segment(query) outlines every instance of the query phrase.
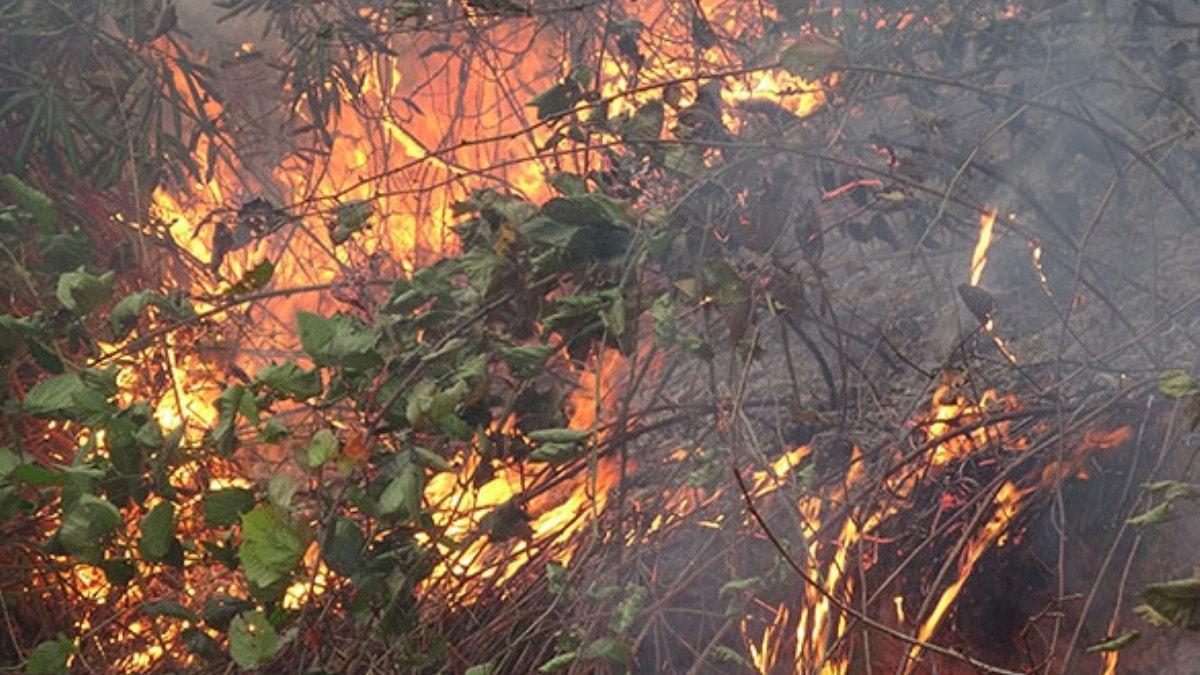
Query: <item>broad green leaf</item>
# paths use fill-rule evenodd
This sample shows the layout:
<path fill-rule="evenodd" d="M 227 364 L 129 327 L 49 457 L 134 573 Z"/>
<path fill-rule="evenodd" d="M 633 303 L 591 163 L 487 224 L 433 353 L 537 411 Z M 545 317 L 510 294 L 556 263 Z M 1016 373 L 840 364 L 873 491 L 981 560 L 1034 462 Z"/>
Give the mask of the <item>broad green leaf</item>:
<path fill-rule="evenodd" d="M 348 577 L 358 572 L 362 566 L 363 562 L 362 552 L 366 542 L 364 534 L 355 522 L 345 517 L 338 517 L 335 521 L 332 529 L 322 548 L 322 555 L 329 568 L 338 573 Z"/>
<path fill-rule="evenodd" d="M 219 643 L 202 630 L 194 626 L 190 626 L 182 631 L 181 636 L 184 644 L 190 652 L 208 660 L 216 660 L 222 656 L 222 651 Z"/>
<path fill-rule="evenodd" d="M 150 303 L 154 294 L 150 291 L 138 291 L 123 298 L 111 309 L 110 320 L 110 326 L 115 337 L 119 340 L 127 336 L 137 324 L 141 314 Z"/>
<path fill-rule="evenodd" d="M 258 408 L 253 393 L 240 384 L 227 387 L 217 398 L 214 404 L 218 412 L 218 421 L 212 432 L 212 436 L 218 450 L 222 454 L 227 455 L 233 452 L 237 445 L 236 428 L 239 415 L 244 416 L 253 423 L 258 423 Z"/>
<path fill-rule="evenodd" d="M 620 124 L 620 130 L 623 140 L 631 143 L 655 141 L 659 139 L 664 122 L 665 110 L 661 100 L 653 100 L 642 105 L 628 118 Z"/>
<path fill-rule="evenodd" d="M 453 466 L 445 459 L 433 451 L 419 447 L 413 448 L 414 458 L 420 466 L 436 472 L 447 472 L 453 470 Z"/>
<path fill-rule="evenodd" d="M 1086 651 L 1092 653 L 1118 651 L 1135 643 L 1140 637 L 1140 631 L 1133 630 L 1089 646 Z"/>
<path fill-rule="evenodd" d="M 543 443 L 527 456 L 530 462 L 546 462 L 552 464 L 562 464 L 573 460 L 583 455 L 586 449 L 584 446 L 574 443 Z"/>
<path fill-rule="evenodd" d="M 539 673 L 547 673 L 556 672 L 570 666 L 578 658 L 578 653 L 574 651 L 570 651 L 557 655 L 537 668 Z"/>
<path fill-rule="evenodd" d="M 1158 381 L 1160 393 L 1171 398 L 1183 398 L 1200 393 L 1200 387 L 1188 372 L 1181 370 L 1172 370 L 1161 373 Z"/>
<path fill-rule="evenodd" d="M 56 640 L 51 640 L 40 643 L 30 655 L 25 672 L 29 675 L 66 675 L 68 671 L 67 663 L 70 656 L 75 651 L 71 641 L 60 635 Z"/>
<path fill-rule="evenodd" d="M 500 355 L 506 363 L 510 371 L 515 377 L 523 379 L 531 378 L 543 372 L 546 362 L 554 351 L 551 347 L 544 345 L 517 346 L 511 345 L 502 345 L 499 349 Z"/>
<path fill-rule="evenodd" d="M 87 370 L 80 373 L 69 373 L 55 376 L 41 382 L 27 393 L 22 405 L 24 412 L 37 417 L 74 420 L 87 424 L 96 424 L 116 413 L 117 408 L 107 400 L 116 393 L 115 380 L 111 387 L 97 376 L 89 378 Z"/>
<path fill-rule="evenodd" d="M 275 655 L 279 646 L 279 638 L 274 628 L 263 613 L 258 611 L 251 611 L 240 614 L 231 621 L 229 629 L 229 645 L 230 655 L 236 664 L 245 669 L 254 669 L 270 661 Z"/>
<path fill-rule="evenodd" d="M 35 222 L 43 228 L 53 228 L 59 223 L 59 213 L 52 201 L 42 192 L 30 186 L 13 174 L 0 174 L 0 184 L 17 207 L 33 216 Z"/>
<path fill-rule="evenodd" d="M 275 266 L 270 260 L 264 260 L 243 274 L 241 278 L 226 291 L 224 295 L 244 295 L 264 288 L 270 281 L 275 271 Z"/>
<path fill-rule="evenodd" d="M 67 551 L 81 558 L 95 558 L 102 540 L 113 532 L 121 523 L 120 511 L 108 501 L 90 494 L 82 494 L 65 514 L 58 533 L 58 539 Z"/>
<path fill-rule="evenodd" d="M 605 660 L 619 665 L 623 665 L 629 662 L 631 656 L 629 647 L 613 638 L 605 637 L 592 641 L 579 651 L 578 658 L 584 660 Z"/>
<path fill-rule="evenodd" d="M 253 608 L 253 603 L 246 599 L 217 593 L 205 599 L 202 612 L 204 622 L 210 626 L 222 631 L 227 630 L 231 622 L 236 616 Z"/>
<path fill-rule="evenodd" d="M 379 499 L 379 511 L 381 515 L 405 518 L 415 518 L 420 512 L 420 505 L 422 490 L 422 478 L 420 469 L 412 464 L 406 463 L 383 491 Z"/>
<path fill-rule="evenodd" d="M 626 594 L 614 610 L 609 622 L 609 626 L 613 633 L 618 635 L 622 634 L 632 626 L 647 596 L 647 589 L 641 586 L 632 584 L 626 588 Z"/>
<path fill-rule="evenodd" d="M 328 429 L 321 429 L 313 435 L 305 451 L 305 460 L 308 469 L 317 469 L 338 455 L 338 442 L 336 436 Z"/>
<path fill-rule="evenodd" d="M 1138 515 L 1128 518 L 1126 523 L 1133 526 L 1144 527 L 1163 523 L 1175 518 L 1172 512 L 1172 504 L 1168 501 L 1164 501 Z"/>
<path fill-rule="evenodd" d="M 556 84 L 539 94 L 530 101 L 529 106 L 536 108 L 538 121 L 542 121 L 565 114 L 571 111 L 582 96 L 582 90 L 576 82 L 568 80 Z"/>
<path fill-rule="evenodd" d="M 111 298 L 114 287 L 114 271 L 109 271 L 99 276 L 92 275 L 81 267 L 75 271 L 61 274 L 57 283 L 56 296 L 63 306 L 81 316 L 85 316 L 101 304 Z"/>
<path fill-rule="evenodd" d="M 268 481 L 267 488 L 267 494 L 270 502 L 285 510 L 290 509 L 293 498 L 299 486 L 291 476 L 285 473 L 277 473 Z"/>
<path fill-rule="evenodd" d="M 164 501 L 154 506 L 143 518 L 140 524 L 141 536 L 138 543 L 138 549 L 145 559 L 156 562 L 163 560 L 169 554 L 174 533 L 174 505 L 170 502 Z"/>
<path fill-rule="evenodd" d="M 297 314 L 298 327 L 303 349 L 317 366 L 340 366 L 350 368 L 367 368 L 381 363 L 381 358 L 375 348 L 379 338 L 379 332 L 345 315 L 335 315 L 328 318 L 300 310 Z"/>
<path fill-rule="evenodd" d="M 373 212 L 371 204 L 364 200 L 355 200 L 337 206 L 335 210 L 335 222 L 330 224 L 330 234 L 332 243 L 339 245 L 350 239 L 353 234 L 365 226 Z"/>
<path fill-rule="evenodd" d="M 472 666 L 465 671 L 463 675 L 495 675 L 496 671 L 496 667 L 494 661 L 488 661 L 488 662 Z"/>
<path fill-rule="evenodd" d="M 195 622 L 199 619 L 193 611 L 176 602 L 164 600 L 148 603 L 142 606 L 142 610 L 145 614 L 155 616 L 164 616 L 181 619 L 186 621 Z"/>
<path fill-rule="evenodd" d="M 242 542 L 237 553 L 247 580 L 261 587 L 268 587 L 289 577 L 300 561 L 306 545 L 304 538 L 288 520 L 282 509 L 272 505 L 260 505 L 242 516 Z"/>
<path fill-rule="evenodd" d="M 13 482 L 37 487 L 44 487 L 61 483 L 63 479 L 63 472 L 31 463 L 26 463 L 15 467 L 9 476 Z"/>
<path fill-rule="evenodd" d="M 591 435 L 591 431 L 565 428 L 553 428 L 551 429 L 543 429 L 529 432 L 528 436 L 532 441 L 540 443 L 577 443 L 588 439 Z"/>
<path fill-rule="evenodd" d="M 243 514 L 252 510 L 256 504 L 253 492 L 244 488 L 227 488 L 208 493 L 204 498 L 203 502 L 204 524 L 209 527 L 224 527 L 232 525 L 238 522 Z"/>
<path fill-rule="evenodd" d="M 322 391 L 322 384 L 320 374 L 317 370 L 309 371 L 291 363 L 268 365 L 257 373 L 255 381 L 266 386 L 279 396 L 296 400 L 303 400 L 318 396 Z"/>
<path fill-rule="evenodd" d="M 9 447 L 0 447 L 0 480 L 7 479 L 16 468 L 22 464 L 21 459 Z"/>
<path fill-rule="evenodd" d="M 1150 622 L 1160 621 L 1170 626 L 1195 630 L 1200 628 L 1200 579 L 1193 577 L 1149 585 L 1143 590 L 1142 595 L 1146 608 L 1152 611 L 1134 609 Z"/>
<path fill-rule="evenodd" d="M 549 181 L 550 185 L 556 189 L 559 193 L 565 196 L 573 196 L 587 193 L 588 191 L 585 180 L 576 175 L 566 172 L 557 172 L 550 176 Z"/>

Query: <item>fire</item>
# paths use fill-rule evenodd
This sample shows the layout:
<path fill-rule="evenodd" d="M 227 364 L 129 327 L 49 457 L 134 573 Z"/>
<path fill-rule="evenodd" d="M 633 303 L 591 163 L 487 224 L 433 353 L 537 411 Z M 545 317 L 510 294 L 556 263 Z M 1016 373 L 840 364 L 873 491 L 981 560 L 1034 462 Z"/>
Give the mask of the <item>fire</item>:
<path fill-rule="evenodd" d="M 1020 511 L 1024 494 L 1011 482 L 1004 482 L 997 491 L 992 501 L 994 508 L 990 519 L 967 543 L 958 568 L 957 576 L 949 586 L 943 590 L 930 614 L 921 624 L 917 637 L 920 642 L 927 642 L 933 637 L 975 566 L 986 551 L 1007 531 L 1010 524 Z M 911 672 L 922 651 L 919 646 L 914 645 L 909 653 L 904 672 Z"/>
<path fill-rule="evenodd" d="M 980 282 L 987 263 L 987 256 L 992 242 L 994 225 L 997 217 L 997 212 L 994 208 L 983 212 L 980 216 L 980 227 L 977 241 L 972 252 L 969 283 L 970 286 L 978 286 Z"/>

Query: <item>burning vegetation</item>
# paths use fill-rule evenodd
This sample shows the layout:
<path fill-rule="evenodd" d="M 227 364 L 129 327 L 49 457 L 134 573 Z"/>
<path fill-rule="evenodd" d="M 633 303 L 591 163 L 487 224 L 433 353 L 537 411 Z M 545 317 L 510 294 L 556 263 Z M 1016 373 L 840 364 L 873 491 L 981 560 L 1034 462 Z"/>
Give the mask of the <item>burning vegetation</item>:
<path fill-rule="evenodd" d="M 0 449 L 0 665 L 30 672 L 526 672 L 985 673 L 1165 672 L 1193 661 L 1185 634 L 1200 627 L 1197 548 L 1161 528 L 1199 496 L 1189 452 L 1200 415 L 1200 387 L 1191 376 L 1200 321 L 1195 173 L 1195 7 L 1164 1 L 980 2 L 360 0 L 0 1 L 0 210 L 0 361 L 6 376 Z"/>

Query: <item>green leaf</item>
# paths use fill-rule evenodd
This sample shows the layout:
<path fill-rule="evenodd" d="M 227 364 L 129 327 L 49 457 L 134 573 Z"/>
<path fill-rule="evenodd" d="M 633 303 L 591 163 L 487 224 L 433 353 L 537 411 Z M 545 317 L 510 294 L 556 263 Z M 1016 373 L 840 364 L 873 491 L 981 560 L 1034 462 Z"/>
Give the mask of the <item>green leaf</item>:
<path fill-rule="evenodd" d="M 382 360 L 375 348 L 379 338 L 379 332 L 347 316 L 338 314 L 328 318 L 300 310 L 297 314 L 298 327 L 303 349 L 317 366 L 340 366 L 350 368 L 365 368 L 380 364 Z"/>
<path fill-rule="evenodd" d="M 269 283 L 275 271 L 275 266 L 270 260 L 264 260 L 243 274 L 240 280 L 234 284 L 224 293 L 228 296 L 249 294 L 261 289 Z"/>
<path fill-rule="evenodd" d="M 1134 610 L 1146 620 L 1156 625 L 1163 625 L 1195 630 L 1200 628 L 1200 579 L 1193 577 L 1149 585 L 1141 593 L 1146 604 Z"/>
<path fill-rule="evenodd" d="M 299 563 L 306 547 L 305 539 L 288 520 L 284 511 L 275 505 L 260 505 L 242 516 L 242 542 L 237 553 L 248 581 L 260 587 L 266 587 L 288 578 Z"/>
<path fill-rule="evenodd" d="M 186 621 L 195 622 L 199 619 L 196 614 L 186 607 L 176 602 L 164 600 L 148 603 L 142 606 L 142 610 L 145 614 L 153 616 L 164 616 L 181 619 Z"/>
<path fill-rule="evenodd" d="M 215 660 L 221 657 L 222 653 L 219 643 L 199 628 L 192 626 L 182 630 L 181 637 L 183 642 L 190 652 L 208 660 Z"/>
<path fill-rule="evenodd" d="M 762 581 L 761 577 L 755 576 L 746 578 L 732 580 L 724 584 L 718 591 L 718 596 L 723 597 L 731 593 L 740 593 L 744 591 L 756 589 L 762 586 Z"/>
<path fill-rule="evenodd" d="M 1120 650 L 1133 644 L 1140 638 L 1140 631 L 1133 630 L 1092 645 L 1087 648 L 1087 653 L 1110 652 Z"/>
<path fill-rule="evenodd" d="M 500 356 L 504 359 L 511 373 L 517 378 L 526 379 L 536 376 L 542 372 L 547 361 L 554 351 L 551 347 L 544 345 L 516 346 L 509 345 L 501 345 L 499 349 Z"/>
<path fill-rule="evenodd" d="M 338 454 L 338 441 L 333 432 L 327 429 L 321 429 L 313 435 L 305 451 L 306 468 L 313 469 L 319 468 Z"/>
<path fill-rule="evenodd" d="M 82 494 L 64 516 L 58 535 L 59 541 L 67 551 L 81 558 L 97 558 L 101 541 L 113 532 L 121 523 L 120 511 L 108 501 L 90 494 Z"/>
<path fill-rule="evenodd" d="M 552 464 L 561 464 L 569 462 L 581 456 L 585 450 L 583 446 L 573 443 L 544 443 L 528 455 L 528 460 L 532 462 L 544 462 Z"/>
<path fill-rule="evenodd" d="M 109 271 L 99 276 L 92 275 L 80 267 L 75 271 L 62 274 L 57 281 L 56 296 L 63 306 L 81 316 L 85 316 L 98 306 L 112 297 L 115 272 Z"/>
<path fill-rule="evenodd" d="M 264 665 L 274 657 L 279 647 L 279 638 L 274 628 L 263 613 L 258 611 L 243 612 L 232 620 L 229 630 L 229 643 L 230 655 L 236 664 L 245 669 L 252 669 Z"/>
<path fill-rule="evenodd" d="M 1200 387 L 1188 372 L 1181 370 L 1172 370 L 1161 373 L 1158 381 L 1160 393 L 1171 398 L 1183 398 L 1200 393 Z"/>
<path fill-rule="evenodd" d="M 61 635 L 57 639 L 43 642 L 38 645 L 30 655 L 25 672 L 29 675 L 64 675 L 68 673 L 67 663 L 70 656 L 75 650 L 70 640 Z"/>
<path fill-rule="evenodd" d="M 154 506 L 143 518 L 140 524 L 141 536 L 138 543 L 138 549 L 145 559 L 156 562 L 161 561 L 166 558 L 170 550 L 173 539 L 174 519 L 174 504 L 164 501 Z"/>
<path fill-rule="evenodd" d="M 9 476 L 13 482 L 37 487 L 44 487 L 59 484 L 63 481 L 63 472 L 31 463 L 26 463 L 15 467 Z"/>
<path fill-rule="evenodd" d="M 110 323 L 113 334 L 119 340 L 127 336 L 137 324 L 142 312 L 151 302 L 154 294 L 150 291 L 139 291 L 123 298 L 112 308 L 110 316 Z"/>
<path fill-rule="evenodd" d="M 661 100 L 653 100 L 642 105 L 628 118 L 619 125 L 622 138 L 627 142 L 633 143 L 655 141 L 659 139 L 664 122 L 665 112 L 664 106 Z"/>
<path fill-rule="evenodd" d="M 271 417 L 258 432 L 259 438 L 266 443 L 276 443 L 290 436 L 292 432 L 286 425 L 277 418 Z"/>
<path fill-rule="evenodd" d="M 332 243 L 339 245 L 350 239 L 353 234 L 363 228 L 367 223 L 373 211 L 371 204 L 364 200 L 355 200 L 337 206 L 335 210 L 335 222 L 330 225 L 330 234 Z"/>
<path fill-rule="evenodd" d="M 614 610 L 609 622 L 609 626 L 613 633 L 620 635 L 629 629 L 633 624 L 647 596 L 647 589 L 641 586 L 632 584 L 627 587 L 625 596 Z"/>
<path fill-rule="evenodd" d="M 43 228 L 53 228 L 59 223 L 59 213 L 51 200 L 43 193 L 27 184 L 13 174 L 0 174 L 0 184 L 8 194 L 12 201 L 17 207 L 33 216 L 35 222 Z"/>
<path fill-rule="evenodd" d="M 713 649 L 712 658 L 717 661 L 733 664 L 748 670 L 752 669 L 752 664 L 746 660 L 743 656 L 729 647 L 724 645 L 718 645 Z"/>
<path fill-rule="evenodd" d="M 577 659 L 578 655 L 574 650 L 557 655 L 537 668 L 539 673 L 549 673 L 561 670 L 571 665 Z"/>
<path fill-rule="evenodd" d="M 421 467 L 429 469 L 436 472 L 447 472 L 453 470 L 453 466 L 445 459 L 433 451 L 419 447 L 413 448 L 414 458 Z"/>
<path fill-rule="evenodd" d="M 9 447 L 0 447 L 0 480 L 7 479 L 17 467 L 22 464 L 21 459 Z"/>
<path fill-rule="evenodd" d="M 76 420 L 86 424 L 97 424 L 116 413 L 116 407 L 107 400 L 116 393 L 115 380 L 110 388 L 106 382 L 88 376 L 88 370 L 81 373 L 71 373 L 55 376 L 41 382 L 27 393 L 22 405 L 25 412 L 36 417 Z"/>
<path fill-rule="evenodd" d="M 571 111 L 582 96 L 582 91 L 578 83 L 572 80 L 568 80 L 554 85 L 531 100 L 529 106 L 536 108 L 538 121 L 544 121 L 550 118 L 563 115 Z"/>
<path fill-rule="evenodd" d="M 585 194 L 588 192 L 585 180 L 574 174 L 560 171 L 550 176 L 549 181 L 550 185 L 556 189 L 559 193 L 565 196 L 571 196 Z"/>
<path fill-rule="evenodd" d="M 591 431 L 565 428 L 553 428 L 533 431 L 528 434 L 530 440 L 540 443 L 577 443 L 588 439 L 591 435 Z"/>
<path fill-rule="evenodd" d="M 218 412 L 218 421 L 212 432 L 212 436 L 218 450 L 222 454 L 227 455 L 233 452 L 237 445 L 236 427 L 239 414 L 247 418 L 253 423 L 258 423 L 258 408 L 254 395 L 242 385 L 233 385 L 226 388 L 216 399 L 214 404 Z"/>
<path fill-rule="evenodd" d="M 847 65 L 846 55 L 838 42 L 813 35 L 809 35 L 802 38 L 785 49 L 780 56 L 780 66 L 791 74 L 810 79 L 822 77 Z"/>
<path fill-rule="evenodd" d="M 320 374 L 317 370 L 308 371 L 292 363 L 285 363 L 266 366 L 257 373 L 254 381 L 271 389 L 276 395 L 300 401 L 318 396 L 323 390 Z"/>
<path fill-rule="evenodd" d="M 472 666 L 465 671 L 463 675 L 494 675 L 496 672 L 496 667 L 494 661 L 489 661 L 485 663 Z"/>
<path fill-rule="evenodd" d="M 244 488 L 227 488 L 208 493 L 204 498 L 203 502 L 204 524 L 209 527 L 224 527 L 232 525 L 238 522 L 243 514 L 252 510 L 255 505 L 255 498 L 253 492 Z"/>
<path fill-rule="evenodd" d="M 366 543 L 365 537 L 361 530 L 355 522 L 345 517 L 338 517 L 335 521 L 332 529 L 322 548 L 322 555 L 329 568 L 336 572 L 345 576 L 351 576 L 361 569 L 363 562 L 362 552 Z"/>
<path fill-rule="evenodd" d="M 631 655 L 628 646 L 612 638 L 604 637 L 591 642 L 578 652 L 578 658 L 585 660 L 606 660 L 619 665 L 623 665 L 629 662 Z"/>
<path fill-rule="evenodd" d="M 1163 523 L 1174 519 L 1171 502 L 1164 501 L 1136 516 L 1131 517 L 1127 519 L 1126 523 L 1133 526 L 1144 527 Z"/>
<path fill-rule="evenodd" d="M 422 489 L 422 478 L 420 469 L 412 464 L 406 463 L 395 478 L 389 483 L 380 496 L 379 501 L 379 511 L 381 515 L 390 516 L 394 515 L 403 518 L 414 518 L 419 515 Z"/>

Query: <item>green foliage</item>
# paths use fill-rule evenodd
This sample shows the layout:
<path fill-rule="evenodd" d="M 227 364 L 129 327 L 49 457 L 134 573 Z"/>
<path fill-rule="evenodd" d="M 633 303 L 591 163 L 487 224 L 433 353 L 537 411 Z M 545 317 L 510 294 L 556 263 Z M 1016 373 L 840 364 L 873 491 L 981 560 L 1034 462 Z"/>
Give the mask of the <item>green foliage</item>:
<path fill-rule="evenodd" d="M 253 492 L 244 488 L 228 488 L 209 493 L 204 497 L 203 504 L 204 521 L 206 526 L 213 527 L 225 527 L 240 522 L 242 515 L 252 510 L 255 504 L 255 498 Z"/>
<path fill-rule="evenodd" d="M 242 515 L 242 542 L 238 549 L 238 558 L 242 564 L 247 581 L 261 588 L 270 588 L 289 578 L 299 563 L 307 545 L 306 536 L 290 519 L 282 509 L 273 505 L 259 505 L 249 512 Z"/>
<path fill-rule="evenodd" d="M 25 671 L 29 675 L 64 675 L 69 672 L 68 667 L 68 660 L 75 650 L 73 644 L 67 639 L 60 635 L 57 639 L 43 642 L 38 645 L 30 655 Z"/>
<path fill-rule="evenodd" d="M 273 658 L 278 650 L 280 641 L 277 632 L 263 613 L 254 611 L 241 613 L 233 619 L 229 628 L 229 650 L 234 662 L 246 669 L 253 669 L 265 664 Z"/>
<path fill-rule="evenodd" d="M 141 535 L 138 544 L 138 549 L 146 560 L 156 562 L 164 560 L 170 551 L 174 539 L 173 535 L 175 508 L 171 502 L 161 502 L 152 508 L 142 520 L 140 525 Z"/>

